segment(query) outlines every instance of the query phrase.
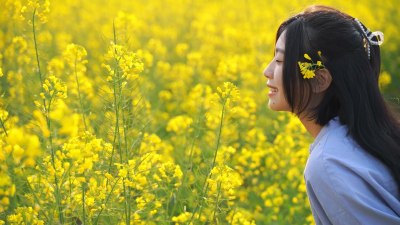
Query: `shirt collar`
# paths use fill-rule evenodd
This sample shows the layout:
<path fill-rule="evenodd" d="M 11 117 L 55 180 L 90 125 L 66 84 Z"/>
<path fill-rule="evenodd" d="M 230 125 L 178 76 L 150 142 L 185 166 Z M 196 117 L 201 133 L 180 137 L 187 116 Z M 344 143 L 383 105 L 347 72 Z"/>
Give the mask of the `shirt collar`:
<path fill-rule="evenodd" d="M 321 140 L 326 134 L 328 130 L 332 127 L 336 127 L 338 125 L 339 121 L 339 120 L 338 116 L 337 116 L 333 118 L 324 126 L 322 128 L 313 142 L 310 146 L 309 150 L 310 152 L 310 154 L 317 145 L 318 145 Z"/>

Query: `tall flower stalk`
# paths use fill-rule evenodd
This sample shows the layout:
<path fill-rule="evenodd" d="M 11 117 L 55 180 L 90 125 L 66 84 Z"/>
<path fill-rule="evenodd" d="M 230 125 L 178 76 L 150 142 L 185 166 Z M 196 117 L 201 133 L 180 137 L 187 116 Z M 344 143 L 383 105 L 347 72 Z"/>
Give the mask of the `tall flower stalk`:
<path fill-rule="evenodd" d="M 113 146 L 109 164 L 109 173 L 113 165 L 114 157 L 118 157 L 120 165 L 128 165 L 129 156 L 128 139 L 127 135 L 128 131 L 128 125 L 126 119 L 125 111 L 129 105 L 127 102 L 130 98 L 126 89 L 128 88 L 130 83 L 138 79 L 138 75 L 143 69 L 143 64 L 139 59 L 136 54 L 128 50 L 123 46 L 118 44 L 116 32 L 115 23 L 113 23 L 113 28 L 114 40 L 105 56 L 105 58 L 108 64 L 102 64 L 109 72 L 107 79 L 112 85 L 113 105 L 113 112 L 115 119 L 112 144 Z M 124 204 L 125 223 L 130 225 L 131 219 L 131 187 L 126 185 L 127 180 L 131 171 L 127 171 L 127 176 L 123 177 L 122 184 L 123 188 Z M 117 152 L 118 156 L 115 156 L 115 152 Z"/>
<path fill-rule="evenodd" d="M 55 153 L 53 143 L 52 126 L 50 116 L 51 109 L 52 105 L 57 99 L 62 98 L 66 98 L 66 86 L 58 79 L 54 76 L 50 76 L 46 79 L 44 81 L 40 65 L 36 34 L 35 20 L 36 16 L 36 7 L 33 12 L 32 21 L 32 26 L 34 41 L 36 59 L 39 78 L 40 79 L 41 89 L 40 97 L 42 98 L 42 104 L 37 101 L 35 101 L 36 106 L 40 108 L 46 118 L 46 122 L 48 133 L 44 135 L 48 137 L 49 145 L 51 156 L 51 162 L 54 170 L 56 171 L 55 158 Z M 54 180 L 55 190 L 54 195 L 56 202 L 56 206 L 58 213 L 59 222 L 64 225 L 63 207 L 61 201 L 61 195 L 60 186 L 56 172 L 54 175 Z"/>
<path fill-rule="evenodd" d="M 206 197 L 208 190 L 208 184 L 207 180 L 210 178 L 211 172 L 215 166 L 216 160 L 218 153 L 221 137 L 222 130 L 224 117 L 225 113 L 225 102 L 226 104 L 225 100 L 222 104 L 222 108 L 221 113 L 219 126 L 217 136 L 216 146 L 212 163 L 208 173 L 203 182 L 202 188 L 202 192 L 199 205 L 198 206 L 199 211 L 198 218 L 200 219 L 201 217 L 203 208 L 204 200 Z"/>
<path fill-rule="evenodd" d="M 82 84 L 81 78 L 85 78 L 84 77 L 86 70 L 86 65 L 89 61 L 86 59 L 87 53 L 86 49 L 82 46 L 72 43 L 67 45 L 66 50 L 62 53 L 65 59 L 70 70 L 71 76 L 75 78 L 76 89 L 79 106 L 79 111 L 82 117 L 82 122 L 84 126 L 84 129 L 86 132 L 89 131 L 86 117 L 86 113 L 84 101 L 85 94 L 88 91 L 82 93 L 81 83 Z"/>
<path fill-rule="evenodd" d="M 189 172 L 190 174 L 193 170 L 193 159 L 195 146 L 196 142 L 199 138 L 201 129 L 201 123 L 203 119 L 204 110 L 204 106 L 200 106 L 198 112 L 197 120 L 195 125 L 194 126 L 195 130 L 194 133 L 193 138 L 190 144 L 189 158 L 187 162 L 188 162 L 188 168 L 185 173 L 183 173 L 182 183 L 180 187 L 179 187 L 177 191 L 176 197 L 179 201 L 181 192 L 182 192 L 186 185 L 186 183 L 189 177 Z M 171 211 L 171 215 L 175 215 L 175 211 L 178 204 L 174 204 L 172 209 Z"/>
<path fill-rule="evenodd" d="M 204 207 L 203 205 L 207 195 L 209 188 L 209 184 L 208 180 L 211 178 L 212 172 L 215 169 L 219 148 L 220 150 L 220 145 L 223 128 L 223 124 L 226 110 L 231 109 L 233 103 L 236 102 L 239 96 L 239 92 L 236 86 L 229 82 L 225 82 L 223 87 L 218 87 L 215 95 L 222 107 L 219 118 L 219 123 L 217 133 L 217 137 L 216 144 L 214 152 L 213 160 L 205 178 L 203 182 L 201 195 L 199 202 L 194 211 L 191 218 L 191 222 L 193 221 L 196 211 L 199 210 L 198 214 L 198 218 L 201 219 L 202 212 Z M 216 204 L 218 203 L 219 194 L 218 192 Z M 214 211 L 213 220 L 215 219 L 215 213 Z M 215 206 L 217 209 L 217 205 Z"/>
<path fill-rule="evenodd" d="M 81 111 L 82 119 L 84 125 L 85 131 L 88 131 L 88 128 L 86 122 L 84 107 L 82 98 L 81 93 L 79 81 L 77 69 L 77 61 L 78 61 L 80 57 L 78 57 L 79 52 L 77 50 L 75 54 L 74 67 L 74 71 L 76 82 L 78 93 L 79 102 Z M 81 51 L 84 53 L 86 53 L 86 51 Z"/>

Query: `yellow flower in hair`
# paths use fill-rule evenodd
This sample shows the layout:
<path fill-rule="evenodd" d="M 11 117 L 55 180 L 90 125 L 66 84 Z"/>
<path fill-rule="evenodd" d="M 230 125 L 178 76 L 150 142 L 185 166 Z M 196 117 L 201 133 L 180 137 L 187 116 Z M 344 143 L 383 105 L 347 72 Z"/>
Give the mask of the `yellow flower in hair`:
<path fill-rule="evenodd" d="M 315 71 L 319 69 L 325 68 L 321 61 L 317 60 L 316 64 L 306 52 L 303 56 L 304 56 L 304 58 L 312 62 L 304 62 L 298 61 L 299 69 L 300 67 L 300 72 L 303 76 L 304 79 L 308 79 L 316 77 L 315 76 Z M 322 58 L 322 54 L 321 51 L 318 51 L 318 54 L 320 58 Z"/>
<path fill-rule="evenodd" d="M 303 78 L 306 79 L 312 78 L 316 76 L 315 75 L 314 71 L 310 69 L 312 66 L 312 64 L 311 63 L 303 62 L 298 62 L 300 69 L 301 74 L 303 74 Z"/>

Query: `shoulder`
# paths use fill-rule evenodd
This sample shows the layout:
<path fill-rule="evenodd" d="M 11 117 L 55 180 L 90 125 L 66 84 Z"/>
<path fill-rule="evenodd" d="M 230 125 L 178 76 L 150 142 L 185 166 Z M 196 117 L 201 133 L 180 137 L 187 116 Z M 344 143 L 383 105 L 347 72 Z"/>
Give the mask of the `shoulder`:
<path fill-rule="evenodd" d="M 337 126 L 335 127 L 330 127 L 323 137 L 314 148 L 309 157 L 304 174 L 305 180 L 312 205 L 316 208 L 327 210 L 327 217 L 334 220 L 340 217 L 345 217 L 349 220 L 362 221 L 366 218 L 389 218 L 399 222 L 399 218 L 393 216 L 397 213 L 400 213 L 400 204 L 398 200 L 399 196 L 397 185 L 390 172 L 384 164 L 361 148 L 347 133 L 346 126 Z M 375 214 L 378 212 L 385 212 L 378 215 Z M 362 212 L 369 212 L 365 216 Z M 317 208 L 315 205 L 321 205 Z"/>
<path fill-rule="evenodd" d="M 379 160 L 364 150 L 348 135 L 346 126 L 342 125 L 329 130 L 324 137 L 318 144 L 311 153 L 306 166 L 305 177 L 311 180 L 328 179 L 329 182 L 337 187 L 345 186 L 346 190 L 347 191 L 353 187 L 358 188 L 359 185 L 365 185 L 367 183 L 374 183 L 378 187 L 386 189 L 391 192 L 396 191 L 395 181 L 387 167 Z"/>

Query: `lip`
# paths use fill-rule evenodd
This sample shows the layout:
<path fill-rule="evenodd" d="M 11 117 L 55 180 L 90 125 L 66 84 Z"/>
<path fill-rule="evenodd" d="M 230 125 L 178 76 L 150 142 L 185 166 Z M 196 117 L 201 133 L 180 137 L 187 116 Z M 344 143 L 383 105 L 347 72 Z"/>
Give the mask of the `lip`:
<path fill-rule="evenodd" d="M 267 83 L 267 85 L 270 89 L 269 93 L 268 94 L 269 97 L 273 97 L 272 96 L 276 95 L 277 92 L 278 92 L 278 88 L 276 88 L 276 87 L 271 85 Z M 272 92 L 273 89 L 277 91 L 273 91 Z"/>
<path fill-rule="evenodd" d="M 278 88 L 267 83 L 267 85 L 269 88 L 278 89 Z"/>

